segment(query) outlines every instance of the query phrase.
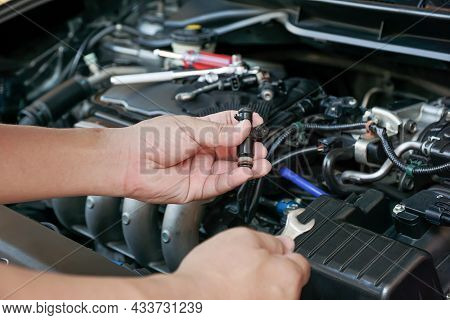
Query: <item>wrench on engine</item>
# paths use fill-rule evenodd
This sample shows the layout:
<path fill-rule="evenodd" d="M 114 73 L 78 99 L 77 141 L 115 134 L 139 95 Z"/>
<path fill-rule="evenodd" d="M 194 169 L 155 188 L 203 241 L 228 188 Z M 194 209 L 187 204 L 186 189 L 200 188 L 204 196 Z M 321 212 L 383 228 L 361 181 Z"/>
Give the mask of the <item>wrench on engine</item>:
<path fill-rule="evenodd" d="M 280 235 L 285 236 L 293 240 L 295 240 L 299 236 L 304 233 L 310 231 L 314 227 L 315 223 L 315 219 L 311 219 L 310 221 L 305 224 L 300 223 L 298 220 L 298 216 L 306 210 L 303 208 L 300 208 L 289 211 L 287 215 L 286 224 L 283 230 Z"/>

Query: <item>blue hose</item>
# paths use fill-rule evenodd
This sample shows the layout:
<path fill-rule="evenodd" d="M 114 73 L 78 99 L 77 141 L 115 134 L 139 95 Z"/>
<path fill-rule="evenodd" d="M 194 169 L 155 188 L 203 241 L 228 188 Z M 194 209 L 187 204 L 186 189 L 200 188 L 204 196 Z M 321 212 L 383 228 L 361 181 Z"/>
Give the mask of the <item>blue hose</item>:
<path fill-rule="evenodd" d="M 328 195 L 328 193 L 317 187 L 308 181 L 298 175 L 297 174 L 286 167 L 281 167 L 279 171 L 280 175 L 284 178 L 290 181 L 296 185 L 303 190 L 309 193 L 315 197 L 319 197 L 323 195 Z"/>

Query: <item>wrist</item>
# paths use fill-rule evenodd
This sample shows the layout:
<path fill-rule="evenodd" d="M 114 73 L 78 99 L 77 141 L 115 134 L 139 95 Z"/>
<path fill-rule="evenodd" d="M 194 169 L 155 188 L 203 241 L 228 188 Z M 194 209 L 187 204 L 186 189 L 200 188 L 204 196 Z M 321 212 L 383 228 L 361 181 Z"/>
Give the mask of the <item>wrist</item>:
<path fill-rule="evenodd" d="M 88 161 L 92 163 L 93 172 L 85 172 L 86 175 L 90 175 L 93 179 L 85 179 L 92 184 L 90 188 L 92 191 L 89 193 L 94 195 L 117 196 L 125 196 L 125 182 L 127 169 L 127 165 L 130 151 L 130 144 L 129 142 L 127 128 L 106 128 L 104 129 L 95 129 L 90 132 L 91 138 L 94 142 L 94 146 Z"/>
<path fill-rule="evenodd" d="M 154 141 L 155 137 L 158 133 L 156 129 L 148 125 L 151 120 L 147 120 L 144 125 L 138 124 L 124 129 L 126 132 L 122 135 L 126 137 L 127 142 L 123 149 L 127 152 L 122 154 L 123 158 L 123 161 L 126 165 L 125 171 L 122 182 L 123 190 L 123 195 L 126 197 L 138 199 L 145 201 L 155 200 L 147 197 L 151 191 L 152 180 L 148 177 L 155 172 L 154 160 L 155 156 Z"/>
<path fill-rule="evenodd" d="M 134 278 L 126 279 L 127 294 L 129 298 L 132 297 L 138 299 L 167 299 L 174 300 L 197 299 L 201 298 L 192 281 L 187 277 L 181 276 L 175 273 L 176 274 L 162 274 L 147 276 L 143 278 Z"/>

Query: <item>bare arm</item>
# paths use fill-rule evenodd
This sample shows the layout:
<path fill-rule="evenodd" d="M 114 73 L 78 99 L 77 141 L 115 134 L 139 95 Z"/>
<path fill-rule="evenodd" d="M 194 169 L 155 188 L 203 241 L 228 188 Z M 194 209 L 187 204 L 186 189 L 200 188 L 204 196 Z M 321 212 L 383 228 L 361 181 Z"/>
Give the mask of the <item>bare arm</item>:
<path fill-rule="evenodd" d="M 41 273 L 11 266 L 0 265 L 0 299 L 171 299 L 298 299 L 302 288 L 309 278 L 310 268 L 306 260 L 301 256 L 292 252 L 294 245 L 293 241 L 286 238 L 279 238 L 242 228 L 237 228 L 223 232 L 198 246 L 187 256 L 174 274 L 166 275 L 156 275 L 137 278 L 126 278 L 75 276 L 50 273 Z"/>
<path fill-rule="evenodd" d="M 1 180 L 0 203 L 8 203 L 57 197 L 84 195 L 88 194 L 118 196 L 124 194 L 123 185 L 125 170 L 125 163 L 128 149 L 122 146 L 120 137 L 125 129 L 50 129 L 44 128 L 0 125 L 0 174 Z"/>
<path fill-rule="evenodd" d="M 2 281 L 2 286 L 0 289 L 0 299 L 177 299 L 186 298 L 193 288 L 180 277 L 173 275 L 158 275 L 142 278 L 123 278 L 90 276 L 74 276 L 52 273 L 42 273 L 13 266 L 8 266 L 0 265 L 0 273 Z"/>
<path fill-rule="evenodd" d="M 255 160 L 253 169 L 237 167 L 236 148 L 249 134 L 251 129 L 249 120 L 238 124 L 230 112 L 223 112 L 204 118 L 194 118 L 183 116 L 166 116 L 144 121 L 134 126 L 118 129 L 54 129 L 31 127 L 0 125 L 0 204 L 58 197 L 89 195 L 124 196 L 154 203 L 182 203 L 200 199 L 211 198 L 229 191 L 250 179 L 261 177 L 270 171 L 271 165 L 265 158 L 268 150 L 259 142 L 255 148 Z M 254 124 L 262 124 L 262 118 L 255 114 Z"/>
<path fill-rule="evenodd" d="M 51 129 L 0 125 L 0 203 L 7 203 L 49 198 L 92 194 L 96 195 L 125 196 L 156 203 L 179 203 L 213 197 L 233 189 L 250 179 L 260 177 L 271 171 L 270 163 L 265 159 L 267 151 L 262 144 L 256 144 L 253 169 L 237 167 L 236 148 L 249 134 L 251 129 L 250 121 L 236 122 L 231 112 L 224 112 L 204 118 L 176 117 L 160 117 L 123 129 Z M 272 236 L 244 229 L 226 231 L 195 248 L 185 259 L 175 274 L 136 278 L 104 278 L 41 273 L 10 266 L 0 266 L 0 297 L 15 298 L 115 298 L 141 299 L 264 298 L 298 298 L 302 287 L 309 278 L 309 265 L 303 257 L 292 253 L 293 242 L 281 241 Z M 141 134 L 152 127 L 153 138 Z M 257 125 L 263 122 L 257 114 L 252 122 Z M 142 171 L 142 163 L 151 173 Z"/>

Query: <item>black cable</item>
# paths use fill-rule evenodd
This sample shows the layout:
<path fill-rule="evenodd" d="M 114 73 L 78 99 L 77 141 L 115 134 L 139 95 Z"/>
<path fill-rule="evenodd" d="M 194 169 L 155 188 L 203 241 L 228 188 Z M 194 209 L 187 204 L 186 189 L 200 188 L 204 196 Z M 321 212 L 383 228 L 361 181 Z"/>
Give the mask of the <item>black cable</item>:
<path fill-rule="evenodd" d="M 102 32 L 102 30 L 108 29 L 113 26 L 108 26 L 100 29 L 98 28 L 90 33 L 83 41 L 77 51 L 75 55 L 72 59 L 70 65 L 67 70 L 67 75 L 66 73 L 65 78 L 69 78 L 75 73 L 79 63 L 84 53 L 87 48 L 90 41 L 92 37 L 94 37 L 97 33 Z"/>
<path fill-rule="evenodd" d="M 269 158 L 273 155 L 275 151 L 284 140 L 288 138 L 291 134 L 295 133 L 299 129 L 298 125 L 294 123 L 281 132 L 281 133 L 271 145 L 271 146 L 268 152 L 267 158 Z"/>
<path fill-rule="evenodd" d="M 84 53 L 92 48 L 102 39 L 106 36 L 116 31 L 122 31 L 126 33 L 130 34 L 134 36 L 138 36 L 140 35 L 139 31 L 129 26 L 118 24 L 113 24 L 115 25 L 110 25 L 102 28 L 98 28 L 89 34 L 82 43 L 76 53 L 73 59 L 69 69 L 66 77 L 69 78 L 74 75 Z"/>
<path fill-rule="evenodd" d="M 140 36 L 140 32 L 136 29 L 132 27 L 126 25 L 116 24 L 117 25 L 112 25 L 107 27 L 100 31 L 91 38 L 85 50 L 89 50 L 97 44 L 101 39 L 107 35 L 113 33 L 111 32 L 117 31 L 124 32 L 134 36 L 139 37 Z"/>
<path fill-rule="evenodd" d="M 268 152 L 267 158 L 269 159 L 274 153 L 281 143 L 286 139 L 292 134 L 300 130 L 308 129 L 324 131 L 343 131 L 350 130 L 363 129 L 367 127 L 365 122 L 349 124 L 327 125 L 314 124 L 310 123 L 305 124 L 300 122 L 296 122 L 291 125 L 281 132 L 281 133 L 272 144 Z M 258 202 L 260 196 L 262 183 L 262 178 L 257 180 L 255 188 L 252 199 L 246 213 L 248 221 L 249 222 L 253 219 L 254 211 Z M 338 190 L 337 194 L 347 194 L 353 192 L 361 192 L 367 189 L 358 186 L 348 185 L 338 183 L 339 186 L 338 188 L 333 188 Z M 344 190 L 344 192 L 339 192 L 339 187 L 342 187 Z M 247 189 L 251 189 L 246 192 L 252 192 L 251 188 Z M 347 191 L 352 190 L 349 192 Z M 352 155 L 353 158 L 353 152 Z"/>
<path fill-rule="evenodd" d="M 441 217 L 441 221 L 442 225 L 445 225 L 450 226 L 450 216 L 448 215 L 443 214 Z"/>
<path fill-rule="evenodd" d="M 364 122 L 359 122 L 361 123 L 341 124 L 331 125 L 327 124 L 305 123 L 299 123 L 299 127 L 302 129 L 305 129 L 321 131 L 348 131 L 352 130 L 365 129 L 366 127 L 366 123 Z"/>
<path fill-rule="evenodd" d="M 257 182 L 251 181 L 254 185 L 256 183 L 255 189 L 252 193 L 251 187 L 249 191 L 253 196 L 249 205 L 246 212 L 247 216 L 247 222 L 250 223 L 254 216 L 254 212 L 258 203 L 261 192 L 262 183 L 264 178 L 261 178 L 256 181 Z M 283 141 L 287 139 L 289 136 L 298 131 L 298 126 L 295 122 L 280 133 L 280 134 L 271 145 L 270 149 L 269 149 L 267 157 L 269 159 L 273 155 L 275 151 Z"/>
<path fill-rule="evenodd" d="M 410 176 L 419 175 L 429 175 L 450 172 L 450 162 L 441 165 L 426 167 L 418 167 L 414 165 L 408 165 L 402 162 L 402 160 L 397 156 L 384 128 L 382 128 L 372 125 L 371 128 L 377 135 L 380 139 L 383 148 L 387 156 L 392 163 L 398 168 Z"/>

